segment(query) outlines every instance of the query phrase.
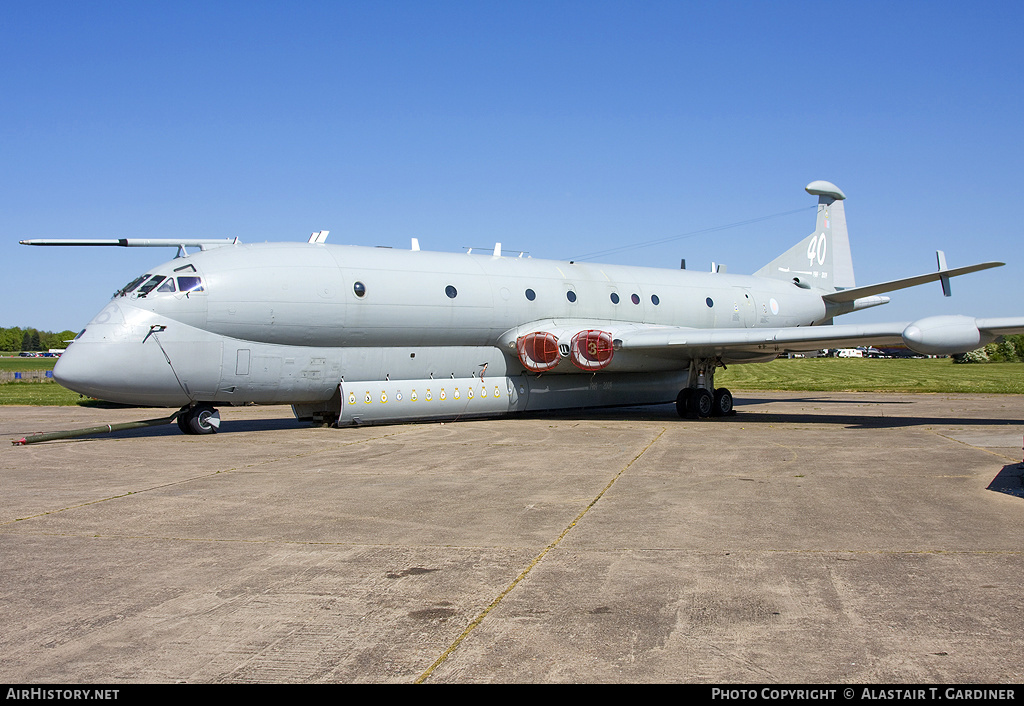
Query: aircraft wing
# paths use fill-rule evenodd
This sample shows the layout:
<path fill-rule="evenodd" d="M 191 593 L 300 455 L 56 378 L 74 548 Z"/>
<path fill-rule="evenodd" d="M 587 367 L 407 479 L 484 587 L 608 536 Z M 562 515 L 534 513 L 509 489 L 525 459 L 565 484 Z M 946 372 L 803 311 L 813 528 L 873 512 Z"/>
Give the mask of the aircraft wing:
<path fill-rule="evenodd" d="M 652 328 L 625 332 L 616 341 L 620 350 L 631 350 L 669 357 L 708 357 L 732 353 L 785 353 L 827 348 L 850 347 L 861 345 L 904 345 L 903 332 L 909 324 L 904 322 L 884 324 L 839 325 L 787 328 L 741 328 L 719 329 Z"/>
<path fill-rule="evenodd" d="M 784 328 L 753 328 L 697 329 L 638 325 L 615 333 L 616 349 L 630 350 L 668 357 L 707 357 L 732 353 L 782 353 L 863 345 L 902 345 L 923 354 L 950 354 L 964 352 L 985 345 L 1001 335 L 1024 333 L 1024 317 L 994 318 L 979 319 L 965 316 L 934 316 L 911 322 L 830 325 Z"/>

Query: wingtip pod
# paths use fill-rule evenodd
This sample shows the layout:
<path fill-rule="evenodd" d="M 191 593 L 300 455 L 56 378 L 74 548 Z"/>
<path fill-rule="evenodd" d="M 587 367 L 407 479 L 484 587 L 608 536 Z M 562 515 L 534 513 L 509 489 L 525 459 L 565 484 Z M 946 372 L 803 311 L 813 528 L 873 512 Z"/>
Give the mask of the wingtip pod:
<path fill-rule="evenodd" d="M 923 318 L 908 325 L 901 334 L 907 347 L 918 353 L 929 355 L 948 355 L 972 350 L 990 341 L 994 336 L 983 335 L 975 318 L 961 315 L 943 315 Z"/>

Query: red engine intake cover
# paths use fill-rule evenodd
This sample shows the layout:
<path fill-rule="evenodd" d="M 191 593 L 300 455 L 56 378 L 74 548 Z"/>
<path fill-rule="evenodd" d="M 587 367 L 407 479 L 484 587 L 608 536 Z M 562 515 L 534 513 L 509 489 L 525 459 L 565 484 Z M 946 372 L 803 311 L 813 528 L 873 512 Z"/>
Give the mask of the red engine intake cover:
<path fill-rule="evenodd" d="M 541 372 L 549 370 L 557 366 L 561 359 L 558 347 L 558 339 L 553 334 L 546 332 L 534 332 L 518 338 L 517 343 L 518 357 L 523 366 L 532 372 Z"/>
<path fill-rule="evenodd" d="M 572 362 L 579 368 L 585 370 L 598 370 L 605 367 L 611 362 L 613 355 L 613 342 L 612 335 L 608 332 L 597 330 L 587 330 L 577 333 L 573 338 L 571 344 L 571 354 Z"/>

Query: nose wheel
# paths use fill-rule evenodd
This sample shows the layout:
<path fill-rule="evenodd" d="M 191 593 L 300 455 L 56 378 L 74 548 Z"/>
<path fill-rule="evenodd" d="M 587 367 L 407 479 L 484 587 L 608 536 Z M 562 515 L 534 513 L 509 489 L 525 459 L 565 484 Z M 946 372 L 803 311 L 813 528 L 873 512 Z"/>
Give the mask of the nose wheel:
<path fill-rule="evenodd" d="M 219 428 L 221 421 L 219 411 L 209 404 L 201 403 L 189 408 L 184 408 L 179 413 L 176 420 L 179 427 L 183 433 L 191 435 L 199 435 L 216 433 Z"/>

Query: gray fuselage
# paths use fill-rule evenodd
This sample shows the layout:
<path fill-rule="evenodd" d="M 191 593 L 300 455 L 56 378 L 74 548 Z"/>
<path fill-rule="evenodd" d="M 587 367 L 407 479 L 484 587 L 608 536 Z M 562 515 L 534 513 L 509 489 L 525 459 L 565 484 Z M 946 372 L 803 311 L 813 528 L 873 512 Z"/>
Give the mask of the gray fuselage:
<path fill-rule="evenodd" d="M 682 357 L 624 351 L 598 373 L 578 369 L 565 360 L 539 377 L 526 370 L 516 354 L 515 340 L 534 331 L 557 331 L 562 335 L 589 328 L 615 332 L 636 325 L 705 329 L 809 326 L 827 319 L 821 292 L 765 277 L 502 257 L 317 244 L 230 245 L 178 258 L 153 269 L 147 274 L 179 281 L 146 291 L 119 292 L 67 350 L 54 372 L 59 382 L 78 392 L 116 402 L 176 406 L 198 402 L 312 405 L 356 395 L 365 416 L 371 404 L 409 402 L 410 383 L 417 384 L 416 402 L 425 402 L 422 391 L 433 380 L 460 381 L 459 400 L 472 388 L 474 402 L 480 400 L 479 381 L 500 379 L 501 403 L 493 407 L 494 384 L 485 385 L 491 407 L 477 411 L 488 414 L 523 409 L 671 401 L 685 381 L 690 361 Z M 724 363 L 763 360 L 767 356 L 738 352 Z M 451 401 L 456 382 L 447 382 L 443 400 Z M 562 388 L 577 391 L 567 395 L 544 394 Z M 184 278 L 202 285 L 185 291 Z"/>

